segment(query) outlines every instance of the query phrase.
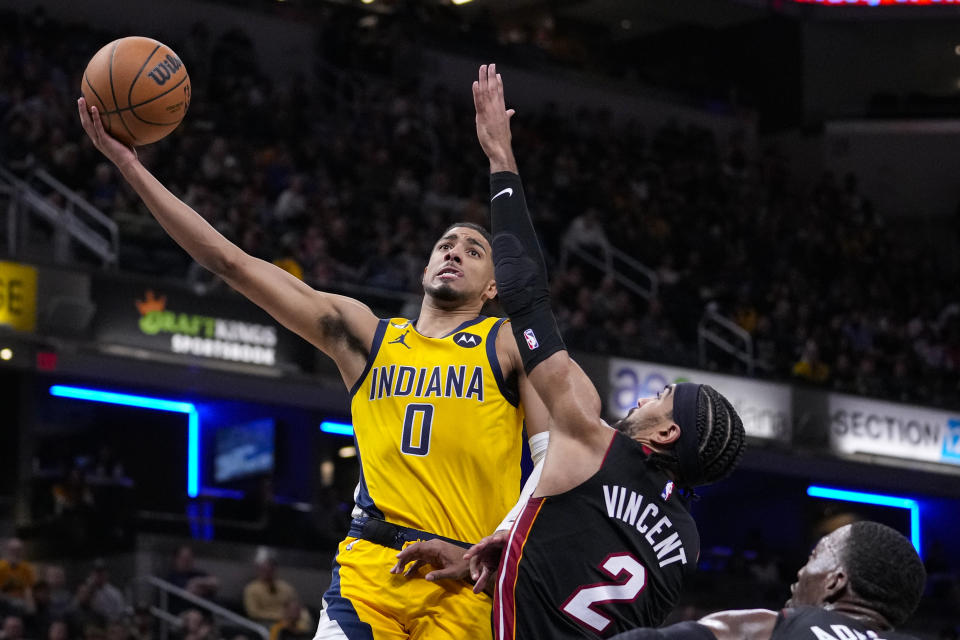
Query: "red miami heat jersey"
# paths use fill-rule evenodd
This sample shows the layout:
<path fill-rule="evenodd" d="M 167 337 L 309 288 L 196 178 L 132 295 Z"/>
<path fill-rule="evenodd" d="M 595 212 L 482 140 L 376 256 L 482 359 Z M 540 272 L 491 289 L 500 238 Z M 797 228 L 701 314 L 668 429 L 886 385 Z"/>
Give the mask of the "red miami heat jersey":
<path fill-rule="evenodd" d="M 677 602 L 685 576 L 694 570 L 699 552 L 699 534 L 682 498 L 673 492 L 673 484 L 663 472 L 650 464 L 639 443 L 616 431 L 598 473 L 577 487 L 558 495 L 530 499 L 512 528 L 503 554 L 494 601 L 494 637 L 500 640 L 526 640 L 582 638 L 605 638 L 633 628 L 658 626 Z"/>

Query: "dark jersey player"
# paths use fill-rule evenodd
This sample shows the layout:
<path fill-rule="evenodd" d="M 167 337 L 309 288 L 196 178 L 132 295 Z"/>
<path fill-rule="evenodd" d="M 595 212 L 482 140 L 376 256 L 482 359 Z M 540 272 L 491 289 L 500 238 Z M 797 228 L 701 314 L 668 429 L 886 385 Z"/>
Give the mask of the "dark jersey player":
<path fill-rule="evenodd" d="M 660 629 L 638 629 L 615 636 L 615 640 L 909 640 L 914 637 L 892 631 L 913 613 L 923 592 L 926 576 L 922 562 L 910 542 L 893 529 L 875 522 L 858 522 L 840 528 L 821 539 L 798 574 L 797 582 L 791 587 L 792 595 L 780 612 L 758 609 L 715 613 L 696 622 L 686 622 Z"/>
<path fill-rule="evenodd" d="M 658 625 L 677 601 L 685 575 L 695 566 L 699 550 L 698 532 L 682 498 L 685 489 L 720 479 L 732 471 L 743 450 L 744 426 L 729 402 L 709 386 L 686 383 L 668 387 L 656 397 L 644 399 L 611 429 L 600 417 L 600 399 L 593 384 L 567 354 L 550 307 L 545 268 L 512 153 L 509 119 L 513 113 L 505 110 L 501 80 L 492 65 L 481 67 L 479 81 L 474 84 L 478 138 L 490 162 L 495 272 L 501 304 L 508 313 L 528 377 L 549 409 L 551 420 L 550 442 L 538 486 L 510 531 L 488 537 L 469 552 L 478 589 L 485 586 L 499 566 L 494 598 L 494 636 L 499 639 L 604 638 L 639 624 Z M 400 553 L 400 565 L 414 559 L 441 567 L 427 578 L 458 577 L 464 572 L 456 557 L 443 557 L 443 542 L 429 541 Z"/>

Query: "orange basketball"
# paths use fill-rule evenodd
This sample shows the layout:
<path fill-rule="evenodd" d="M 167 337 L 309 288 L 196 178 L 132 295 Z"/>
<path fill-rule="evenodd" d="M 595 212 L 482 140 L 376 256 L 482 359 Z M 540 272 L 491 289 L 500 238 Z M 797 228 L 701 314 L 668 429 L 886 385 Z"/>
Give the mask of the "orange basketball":
<path fill-rule="evenodd" d="M 83 75 L 81 91 L 89 107 L 96 106 L 107 132 L 127 144 L 142 145 L 158 141 L 170 133 L 180 124 L 190 104 L 191 84 L 185 66 L 170 48 L 155 40 L 146 37 L 132 36 L 116 40 L 103 47 L 91 58 Z"/>

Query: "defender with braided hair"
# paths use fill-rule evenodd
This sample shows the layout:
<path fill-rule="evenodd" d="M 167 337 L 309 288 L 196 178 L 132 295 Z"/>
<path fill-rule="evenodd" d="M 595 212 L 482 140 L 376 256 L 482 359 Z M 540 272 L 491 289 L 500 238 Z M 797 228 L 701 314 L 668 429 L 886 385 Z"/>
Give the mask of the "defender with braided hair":
<path fill-rule="evenodd" d="M 603 638 L 634 627 L 659 625 L 676 603 L 685 577 L 694 569 L 699 553 L 699 534 L 685 502 L 690 489 L 728 476 L 741 457 L 745 438 L 742 422 L 731 404 L 711 387 L 689 383 L 668 386 L 654 398 L 644 399 L 612 428 L 601 419 L 601 400 L 592 382 L 569 357 L 552 313 L 544 263 L 528 212 L 510 144 L 509 113 L 505 110 L 501 79 L 493 67 L 482 66 L 474 89 L 478 136 L 491 165 L 491 205 L 495 273 L 501 304 L 508 315 L 527 375 L 551 413 L 550 440 L 538 484 L 510 530 L 489 536 L 466 553 L 477 591 L 495 579 L 493 632 L 496 639 Z M 408 548 L 398 554 L 401 565 L 411 560 L 438 566 L 426 579 L 466 577 L 457 553 L 434 539 Z"/>
<path fill-rule="evenodd" d="M 717 481 L 731 473 L 742 454 L 745 438 L 743 424 L 730 402 L 710 386 L 686 383 L 668 386 L 654 398 L 644 399 L 612 428 L 602 420 L 599 396 L 592 382 L 568 356 L 551 309 L 545 269 L 510 145 L 509 114 L 504 107 L 501 77 L 492 68 L 482 68 L 474 87 L 478 136 L 491 164 L 491 209 L 495 274 L 501 303 L 508 316 L 529 379 L 551 414 L 551 437 L 539 483 L 507 537 L 501 555 L 494 599 L 494 635 L 498 640 L 607 637 L 635 626 L 660 624 L 678 600 L 685 576 L 694 570 L 699 553 L 699 535 L 684 498 L 693 487 Z M 470 551 L 480 582 L 492 567 L 489 548 L 500 543 L 482 543 Z"/>

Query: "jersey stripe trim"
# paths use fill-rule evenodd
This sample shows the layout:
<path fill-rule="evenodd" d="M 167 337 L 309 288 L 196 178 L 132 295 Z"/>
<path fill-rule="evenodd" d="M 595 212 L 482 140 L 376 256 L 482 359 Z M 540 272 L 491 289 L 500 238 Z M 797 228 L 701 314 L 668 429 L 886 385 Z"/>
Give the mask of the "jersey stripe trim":
<path fill-rule="evenodd" d="M 494 632 L 495 640 L 514 640 L 516 633 L 516 612 L 515 589 L 518 577 L 518 568 L 529 533 L 545 501 L 543 497 L 529 499 L 526 506 L 512 528 L 499 568 L 500 576 L 494 599 Z M 508 596 L 504 596 L 505 589 L 509 589 Z"/>
<path fill-rule="evenodd" d="M 364 368 L 361 374 L 349 392 L 351 398 L 355 395 L 365 380 L 378 354 L 388 323 L 388 319 L 380 319 L 376 330 L 368 357 Z"/>
<path fill-rule="evenodd" d="M 614 431 L 611 438 L 606 451 L 603 458 L 601 462 L 601 470 L 606 463 L 606 462 L 611 450 L 612 450 L 614 442 L 617 437 L 619 432 Z"/>
<path fill-rule="evenodd" d="M 366 514 L 375 518 L 384 519 L 385 517 L 383 513 L 377 506 L 369 492 L 365 478 L 358 440 L 355 433 L 354 441 L 357 452 L 357 459 L 360 470 L 355 500 L 357 506 Z"/>
<path fill-rule="evenodd" d="M 509 387 L 506 382 L 503 376 L 496 350 L 496 340 L 500 329 L 506 321 L 506 318 L 500 318 L 493 326 L 488 333 L 486 340 L 486 351 L 489 363 L 494 375 L 497 386 L 502 396 L 514 407 L 518 406 L 520 400 L 518 390 Z"/>
<path fill-rule="evenodd" d="M 353 640 L 374 640 L 372 629 L 371 625 L 361 620 L 352 602 L 341 593 L 340 586 L 340 565 L 335 557 L 333 564 L 331 585 L 323 596 L 324 606 L 324 611 L 329 619 L 337 624 L 344 637 Z M 336 637 L 340 635 L 329 629 L 325 632 L 318 626 L 315 640 L 326 637 L 331 633 L 330 637 Z"/>
<path fill-rule="evenodd" d="M 479 323 L 487 319 L 489 317 L 484 315 L 479 315 L 475 318 L 464 322 L 456 328 L 451 331 L 440 338 L 440 339 L 449 337 L 469 327 Z"/>

